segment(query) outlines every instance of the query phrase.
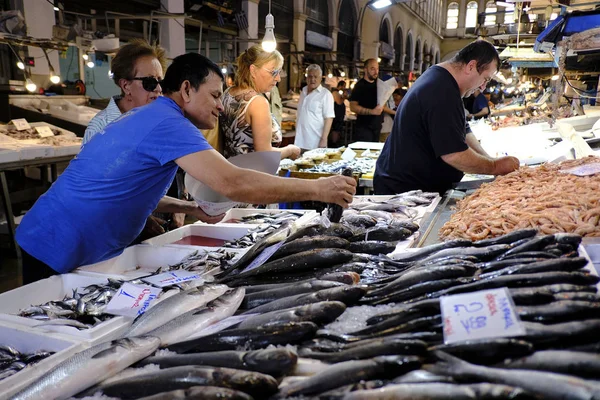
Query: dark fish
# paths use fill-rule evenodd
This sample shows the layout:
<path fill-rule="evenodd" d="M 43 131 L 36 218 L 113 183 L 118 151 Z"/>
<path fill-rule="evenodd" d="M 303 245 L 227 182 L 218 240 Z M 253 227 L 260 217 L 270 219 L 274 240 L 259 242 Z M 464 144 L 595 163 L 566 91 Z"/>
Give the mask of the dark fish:
<path fill-rule="evenodd" d="M 363 302 L 368 304 L 375 305 L 406 301 L 421 295 L 444 290 L 447 290 L 453 286 L 461 285 L 461 279 L 442 279 L 440 280 L 423 282 L 415 284 L 407 288 L 392 292 L 383 296 L 369 298 L 364 300 Z"/>
<path fill-rule="evenodd" d="M 342 238 L 347 239 L 353 236 L 354 234 L 352 230 L 344 225 L 339 223 L 332 223 L 328 228 L 321 224 L 316 224 L 307 226 L 290 235 L 286 240 L 286 242 L 290 242 L 297 239 L 305 237 L 324 236 L 334 236 Z"/>
<path fill-rule="evenodd" d="M 267 291 L 278 290 L 284 288 L 292 289 L 293 287 L 308 284 L 312 286 L 317 287 L 322 284 L 323 286 L 332 285 L 328 287 L 343 286 L 347 283 L 338 282 L 331 280 L 325 280 L 311 279 L 309 280 L 300 281 L 294 282 L 284 283 L 264 284 L 260 285 L 244 286 L 245 291 L 246 295 L 261 292 Z"/>
<path fill-rule="evenodd" d="M 358 284 L 360 281 L 360 275 L 354 272 L 348 271 L 343 271 L 339 272 L 332 272 L 321 275 L 318 275 L 318 279 L 322 280 L 333 281 L 342 283 L 350 285 Z"/>
<path fill-rule="evenodd" d="M 307 237 L 294 240 L 286 243 L 281 247 L 271 256 L 269 260 L 273 260 L 285 257 L 294 254 L 310 250 L 330 248 L 347 248 L 349 244 L 348 240 L 339 237 L 331 236 L 317 236 L 315 237 Z"/>
<path fill-rule="evenodd" d="M 439 350 L 453 355 L 470 362 L 478 364 L 493 364 L 511 357 L 521 357 L 533 353 L 534 349 L 532 344 L 522 340 L 506 338 L 495 338 L 493 339 L 484 339 L 470 340 L 462 342 L 435 346 L 429 350 L 434 351 Z"/>
<path fill-rule="evenodd" d="M 554 259 L 559 258 L 562 254 L 560 251 L 557 255 L 553 252 L 549 251 L 526 251 L 528 252 L 523 252 L 512 254 L 501 259 L 506 260 L 524 258 L 533 258 L 550 259 Z"/>
<path fill-rule="evenodd" d="M 424 259 L 427 256 L 434 253 L 440 252 L 441 250 L 458 247 L 464 247 L 471 246 L 472 242 L 468 240 L 462 239 L 452 240 L 429 246 L 421 248 L 414 252 L 407 252 L 393 256 L 395 260 L 400 261 L 406 262 Z"/>
<path fill-rule="evenodd" d="M 302 348 L 309 348 L 314 351 L 333 352 L 370 345 L 388 340 L 419 340 L 428 343 L 430 346 L 441 343 L 443 339 L 443 335 L 438 332 L 415 332 L 394 334 L 383 337 L 367 338 L 342 334 L 338 334 L 331 332 L 328 333 L 324 330 L 319 330 L 321 337 L 315 338 L 308 342 L 302 344 Z"/>
<path fill-rule="evenodd" d="M 419 226 L 418 224 L 411 220 L 403 220 L 393 219 L 390 223 L 389 221 L 389 226 L 393 227 L 394 228 L 403 228 L 408 230 L 412 232 L 413 233 L 419 230 Z"/>
<path fill-rule="evenodd" d="M 528 356 L 516 359 L 509 359 L 497 365 L 500 368 L 533 370 L 554 372 L 569 375 L 573 375 L 589 379 L 598 379 L 600 376 L 600 354 L 591 354 L 582 352 L 568 351 L 547 350 L 545 351 L 538 351 Z"/>
<path fill-rule="evenodd" d="M 508 245 L 500 244 L 498 245 L 493 245 L 485 247 L 458 247 L 442 250 L 427 257 L 423 260 L 425 262 L 439 258 L 460 255 L 476 256 L 479 260 L 484 261 L 491 259 L 507 251 L 511 247 Z"/>
<path fill-rule="evenodd" d="M 544 261 L 546 259 L 532 258 L 517 258 L 519 259 L 500 260 L 500 261 L 496 260 L 480 264 L 481 269 L 486 273 L 500 270 L 510 266 L 526 264 L 540 261 Z"/>
<path fill-rule="evenodd" d="M 366 330 L 361 330 L 349 333 L 349 336 L 365 338 L 373 338 L 387 336 L 394 334 L 427 331 L 431 332 L 434 331 L 439 331 L 441 328 L 441 315 L 435 315 L 433 316 L 428 316 L 414 319 L 403 324 L 386 327 L 379 331 L 373 331 L 373 329 L 368 329 L 366 333 L 362 333 Z M 316 336 L 320 336 L 322 331 L 318 331 Z"/>
<path fill-rule="evenodd" d="M 404 305 L 400 305 L 396 308 L 373 316 L 367 319 L 367 324 L 370 325 L 376 324 L 385 320 L 399 316 L 404 314 L 408 312 L 412 312 L 421 311 L 428 313 L 433 312 L 439 315 L 440 311 L 440 303 L 438 299 L 429 299 L 417 302 Z"/>
<path fill-rule="evenodd" d="M 327 215 L 330 221 L 334 223 L 339 223 L 343 213 L 343 207 L 334 203 L 329 203 L 327 206 Z M 346 168 L 342 169 L 341 175 L 348 177 L 352 177 L 353 172 L 352 168 Z"/>
<path fill-rule="evenodd" d="M 403 240 L 407 238 L 413 234 L 410 230 L 400 227 L 397 228 L 388 226 L 378 226 L 356 234 L 349 238 L 349 242 L 366 241 L 385 241 L 394 242 Z"/>
<path fill-rule="evenodd" d="M 370 380 L 368 381 L 360 381 L 349 385 L 345 385 L 319 394 L 311 398 L 311 400 L 342 400 L 348 393 L 360 390 L 365 390 L 376 389 L 385 386 L 386 382 L 385 380 Z"/>
<path fill-rule="evenodd" d="M 288 349 L 284 348 L 271 348 L 251 351 L 221 351 L 201 353 L 179 354 L 147 357 L 135 366 L 140 367 L 151 364 L 155 364 L 161 367 L 161 369 L 187 365 L 192 365 L 233 368 L 238 369 L 258 372 L 274 376 L 279 376 L 284 375 L 293 369 L 297 361 L 297 355 Z"/>
<path fill-rule="evenodd" d="M 598 289 L 594 286 L 588 285 L 566 284 L 552 284 L 543 287 L 545 288 L 554 294 L 566 292 L 581 292 L 596 293 Z"/>
<path fill-rule="evenodd" d="M 365 359 L 385 355 L 411 355 L 424 356 L 427 351 L 427 344 L 419 340 L 409 340 L 393 338 L 383 338 L 384 340 L 348 349 L 333 353 L 329 352 L 299 351 L 299 356 L 321 360 L 330 363 L 335 363 L 353 360 Z"/>
<path fill-rule="evenodd" d="M 439 375 L 434 374 L 426 370 L 415 370 L 411 371 L 392 380 L 391 383 L 396 384 L 419 383 L 454 383 L 454 380 L 450 377 Z"/>
<path fill-rule="evenodd" d="M 524 274 L 540 272 L 563 271 L 568 272 L 578 270 L 587 265 L 588 261 L 585 257 L 577 257 L 575 258 L 560 258 L 525 264 L 511 266 L 497 271 L 483 273 L 478 276 L 479 279 L 483 279 L 496 276 L 515 274 Z"/>
<path fill-rule="evenodd" d="M 398 312 L 393 316 L 385 319 L 377 323 L 371 324 L 353 334 L 366 335 L 386 330 L 390 328 L 404 324 L 420 318 L 434 316 L 440 314 L 439 305 L 439 300 L 438 302 L 438 309 L 433 308 L 431 309 L 415 309 L 407 308 L 402 312 Z"/>
<path fill-rule="evenodd" d="M 555 300 L 558 301 L 568 300 L 577 301 L 596 302 L 600 302 L 600 297 L 596 293 L 582 292 L 564 292 L 558 293 L 553 295 Z"/>
<path fill-rule="evenodd" d="M 577 344 L 578 341 L 582 342 L 586 340 L 589 342 L 593 339 L 597 338 L 597 334 L 600 329 L 600 319 L 589 319 L 587 320 L 566 322 L 548 325 L 532 322 L 521 322 L 526 330 L 526 334 L 523 338 L 534 343 L 537 349 L 547 346 L 560 344 L 560 346 L 565 347 L 569 345 Z"/>
<path fill-rule="evenodd" d="M 474 365 L 443 352 L 434 352 L 444 362 L 423 366 L 428 370 L 435 373 L 451 376 L 458 380 L 476 380 L 518 387 L 549 400 L 588 400 L 598 398 L 600 394 L 600 383 L 584 380 L 570 376 L 553 373 L 527 370 L 507 370 Z"/>
<path fill-rule="evenodd" d="M 303 283 L 299 283 L 281 288 L 268 290 L 260 292 L 248 294 L 245 296 L 241 306 L 242 309 L 250 309 L 270 302 L 281 298 L 301 294 L 314 292 L 320 290 L 343 286 L 344 285 L 337 282 L 328 281 L 315 280 Z"/>
<path fill-rule="evenodd" d="M 533 229 L 525 229 L 521 230 L 514 231 L 498 237 L 481 240 L 473 242 L 473 246 L 480 247 L 485 247 L 490 245 L 503 244 L 511 244 L 519 240 L 530 238 L 537 234 L 537 230 Z"/>
<path fill-rule="evenodd" d="M 284 345 L 296 343 L 311 338 L 315 333 L 317 329 L 316 325 L 310 322 L 289 323 L 275 324 L 259 328 L 226 330 L 210 335 L 178 343 L 167 347 L 167 349 L 178 353 L 193 352 L 201 352 L 227 350 L 234 350 L 239 347 L 244 347 L 248 349 L 258 349 L 263 348 L 271 344 L 275 345 L 280 344 Z"/>
<path fill-rule="evenodd" d="M 275 323 L 294 322 L 312 322 L 320 326 L 332 322 L 345 311 L 346 307 L 344 303 L 337 301 L 326 301 L 322 302 L 314 303 L 288 309 L 272 311 L 260 314 L 250 317 L 235 327 L 241 329 L 247 329 L 260 327 Z"/>
<path fill-rule="evenodd" d="M 361 228 L 371 228 L 377 224 L 377 219 L 367 215 L 356 213 L 348 213 L 343 216 L 341 222 L 344 224 L 350 225 L 354 227 Z"/>
<path fill-rule="evenodd" d="M 554 235 L 546 235 L 544 236 L 538 236 L 533 238 L 527 242 L 515 247 L 510 249 L 497 258 L 500 260 L 514 254 L 535 251 L 542 249 L 546 246 L 556 241 Z"/>
<path fill-rule="evenodd" d="M 555 300 L 555 295 L 549 290 L 543 286 L 539 287 L 513 288 L 509 289 L 509 292 L 512 298 L 515 305 L 536 305 L 547 304 Z"/>
<path fill-rule="evenodd" d="M 520 306 L 515 309 L 522 321 L 532 321 L 546 323 L 564 322 L 595 317 L 600 316 L 600 303 L 596 302 L 576 301 L 568 300 L 554 302 L 546 305 L 532 306 Z"/>
<path fill-rule="evenodd" d="M 580 235 L 569 233 L 555 233 L 554 236 L 556 242 L 560 244 L 567 244 L 571 245 L 577 248 L 582 241 L 582 237 Z"/>
<path fill-rule="evenodd" d="M 189 388 L 160 393 L 153 395 L 136 399 L 139 400 L 170 400 L 174 399 L 199 400 L 253 400 L 253 398 L 244 392 L 239 391 L 222 387 L 210 386 L 194 386 Z"/>
<path fill-rule="evenodd" d="M 348 361 L 335 364 L 318 374 L 302 381 L 281 388 L 276 398 L 280 398 L 321 393 L 342 386 L 364 380 L 368 380 L 376 378 L 394 377 L 420 367 L 421 363 L 419 357 L 383 356 L 365 360 Z"/>
<path fill-rule="evenodd" d="M 370 241 L 359 241 L 350 243 L 347 249 L 354 253 L 361 253 L 378 255 L 379 254 L 388 254 L 394 251 L 396 247 L 395 243 L 384 241 L 368 240 Z"/>
<path fill-rule="evenodd" d="M 323 301 L 340 301 L 347 305 L 355 303 L 366 293 L 366 289 L 356 286 L 348 286 L 344 287 L 336 287 L 329 289 L 325 289 L 315 292 L 303 294 L 282 298 L 252 309 L 245 312 L 245 314 L 258 313 L 262 313 L 290 308 Z"/>
<path fill-rule="evenodd" d="M 153 395 L 169 390 L 185 389 L 195 386 L 218 386 L 241 391 L 246 393 L 253 397 L 262 398 L 277 391 L 277 381 L 271 376 L 255 372 L 229 368 L 194 366 L 180 366 L 137 374 L 133 376 L 111 381 L 109 383 L 101 384 L 93 389 L 100 391 L 106 396 L 124 399 L 136 399 L 140 397 Z"/>

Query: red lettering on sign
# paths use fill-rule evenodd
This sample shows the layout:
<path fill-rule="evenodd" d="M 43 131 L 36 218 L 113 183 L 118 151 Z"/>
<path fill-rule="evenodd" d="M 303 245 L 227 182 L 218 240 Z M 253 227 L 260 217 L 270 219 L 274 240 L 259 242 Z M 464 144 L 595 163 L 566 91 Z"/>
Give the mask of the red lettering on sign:
<path fill-rule="evenodd" d="M 495 298 L 496 296 L 492 294 L 487 294 L 485 297 L 487 301 L 487 305 L 490 312 L 490 315 L 493 316 L 497 311 L 496 299 Z"/>

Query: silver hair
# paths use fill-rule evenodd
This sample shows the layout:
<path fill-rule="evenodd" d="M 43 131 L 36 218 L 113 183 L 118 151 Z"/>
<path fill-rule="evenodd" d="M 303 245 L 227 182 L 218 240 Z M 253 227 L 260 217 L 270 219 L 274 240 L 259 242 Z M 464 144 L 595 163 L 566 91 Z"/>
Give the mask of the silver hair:
<path fill-rule="evenodd" d="M 317 70 L 321 76 L 322 74 L 323 76 L 322 70 L 320 66 L 316 64 L 310 64 L 306 69 L 306 73 L 308 73 L 310 71 Z"/>

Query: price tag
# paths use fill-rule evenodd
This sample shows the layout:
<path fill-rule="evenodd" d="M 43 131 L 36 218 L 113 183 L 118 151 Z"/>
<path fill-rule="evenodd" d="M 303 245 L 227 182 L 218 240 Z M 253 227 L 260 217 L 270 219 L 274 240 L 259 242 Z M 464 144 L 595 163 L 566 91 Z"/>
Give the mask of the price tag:
<path fill-rule="evenodd" d="M 523 336 L 526 332 L 514 310 L 514 304 L 506 288 L 502 288 L 448 296 L 440 298 L 444 330 L 444 344 L 452 343 L 475 339 L 516 336 Z"/>
<path fill-rule="evenodd" d="M 349 148 L 347 148 L 343 153 L 341 156 L 342 159 L 346 161 L 351 161 L 355 158 L 357 154 L 356 152 Z"/>
<path fill-rule="evenodd" d="M 31 127 L 27 121 L 26 119 L 22 118 L 18 119 L 14 119 L 9 122 L 12 123 L 18 131 L 27 130 L 27 129 L 31 129 Z"/>
<path fill-rule="evenodd" d="M 560 171 L 560 172 L 567 173 L 578 176 L 585 176 L 594 175 L 600 173 L 600 163 L 591 163 L 593 164 L 588 164 Z"/>
<path fill-rule="evenodd" d="M 169 286 L 177 284 L 194 280 L 200 279 L 200 275 L 194 272 L 183 270 L 177 270 L 175 271 L 171 271 L 151 276 L 143 278 L 141 279 L 144 281 L 155 286 L 162 287 Z"/>
<path fill-rule="evenodd" d="M 228 317 L 205 328 L 185 339 L 189 340 L 197 338 L 214 334 L 226 329 L 232 326 L 242 322 L 251 317 L 259 314 L 257 313 L 250 314 L 246 314 Z"/>
<path fill-rule="evenodd" d="M 125 282 L 113 297 L 106 307 L 105 312 L 109 314 L 125 316 L 134 318 L 144 313 L 156 299 L 162 290 L 159 288 L 155 288 L 143 285 L 136 285 Z"/>
<path fill-rule="evenodd" d="M 270 246 L 265 249 L 245 268 L 242 272 L 250 271 L 260 266 L 266 262 L 284 243 L 284 240 L 278 243 Z"/>
<path fill-rule="evenodd" d="M 35 129 L 38 133 L 40 137 L 49 137 L 54 136 L 54 134 L 49 126 L 38 126 L 40 127 L 35 127 Z"/>

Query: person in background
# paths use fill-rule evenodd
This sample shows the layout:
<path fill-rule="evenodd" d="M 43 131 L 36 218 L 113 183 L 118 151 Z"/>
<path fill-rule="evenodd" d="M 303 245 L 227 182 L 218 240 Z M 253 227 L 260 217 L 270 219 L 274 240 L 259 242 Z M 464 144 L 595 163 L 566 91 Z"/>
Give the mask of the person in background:
<path fill-rule="evenodd" d="M 382 119 L 383 105 L 377 105 L 377 80 L 379 72 L 379 67 L 376 59 L 371 58 L 365 61 L 363 78 L 356 83 L 350 97 L 350 110 L 357 114 L 353 137 L 354 141 L 378 142 L 382 124 Z"/>
<path fill-rule="evenodd" d="M 488 104 L 488 100 L 485 96 L 480 88 L 477 88 L 473 94 L 474 100 L 472 107 L 469 114 L 467 115 L 467 119 L 479 119 L 487 117 L 490 113 L 490 109 Z"/>
<path fill-rule="evenodd" d="M 271 113 L 274 117 L 278 124 L 281 126 L 283 115 L 283 105 L 278 86 L 276 84 L 269 93 L 266 93 L 267 99 L 268 99 Z"/>
<path fill-rule="evenodd" d="M 473 92 L 478 88 L 482 89 L 493 78 L 500 64 L 498 53 L 491 43 L 478 39 L 459 51 L 453 59 L 431 67 L 417 80 L 407 93 L 400 105 L 391 134 L 386 142 L 378 159 L 374 176 L 374 192 L 379 195 L 397 194 L 416 189 L 444 194 L 453 184 L 460 181 L 465 173 L 504 175 L 519 168 L 519 160 L 514 157 L 491 158 L 481 146 L 473 134 L 466 131 L 466 124 L 462 98 Z"/>
<path fill-rule="evenodd" d="M 396 106 L 394 102 L 393 93 L 392 93 L 383 108 L 383 114 L 382 112 L 383 119 L 380 136 L 378 142 L 385 142 L 390 133 L 392 129 L 394 119 L 396 112 Z M 397 90 L 402 87 L 402 82 L 400 78 L 396 78 Z M 385 82 L 389 79 L 395 79 L 393 78 L 384 79 Z"/>
<path fill-rule="evenodd" d="M 119 255 L 140 232 L 148 215 L 155 209 L 179 167 L 204 184 L 234 201 L 269 204 L 273 203 L 314 200 L 346 207 L 352 202 L 356 184 L 353 178 L 340 175 L 314 180 L 283 178 L 234 166 L 208 144 L 199 129 L 211 129 L 222 111 L 223 76 L 218 65 L 198 53 L 188 53 L 175 58 L 166 73 L 163 85 L 164 95 L 148 106 L 136 108 L 108 126 L 104 131 L 86 145 L 45 194 L 41 196 L 23 218 L 16 232 L 16 240 L 23 250 L 23 281 L 27 283 L 59 273 L 66 273 L 80 266 L 100 262 Z M 202 221 L 214 223 L 218 217 L 204 215 Z"/>
<path fill-rule="evenodd" d="M 392 97 L 394 105 L 393 110 L 396 112 L 402 100 L 406 94 L 408 92 L 404 89 L 400 88 L 398 89 L 397 89 L 393 92 Z"/>
<path fill-rule="evenodd" d="M 323 148 L 327 147 L 328 136 L 335 116 L 333 96 L 330 91 L 321 85 L 322 79 L 322 71 L 319 65 L 311 64 L 306 68 L 307 79 L 308 85 L 302 89 L 298 104 L 295 141 L 294 144 L 302 149 L 308 150 L 318 148 Z"/>
<path fill-rule="evenodd" d="M 346 90 L 346 82 L 342 80 L 337 83 L 336 87 L 332 92 L 334 103 L 334 112 L 335 116 L 333 121 L 329 138 L 329 147 L 339 147 L 339 141 L 343 134 L 346 109 L 345 101 L 348 97 Z"/>
<path fill-rule="evenodd" d="M 235 73 L 229 73 L 227 76 L 226 81 L 226 85 L 228 88 L 234 86 L 235 80 Z"/>
<path fill-rule="evenodd" d="M 280 126 L 271 113 L 269 103 L 265 95 L 271 91 L 280 80 L 280 75 L 283 64 L 283 57 L 278 51 L 266 52 L 259 45 L 255 45 L 242 53 L 238 58 L 237 63 L 238 69 L 234 86 L 227 89 L 223 95 L 223 105 L 224 109 L 220 116 L 219 123 L 222 139 L 223 153 L 226 158 L 255 151 L 279 151 L 282 158 L 297 158 L 300 154 L 300 149 L 293 144 L 279 149 L 282 138 Z"/>

